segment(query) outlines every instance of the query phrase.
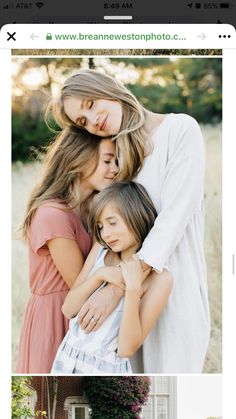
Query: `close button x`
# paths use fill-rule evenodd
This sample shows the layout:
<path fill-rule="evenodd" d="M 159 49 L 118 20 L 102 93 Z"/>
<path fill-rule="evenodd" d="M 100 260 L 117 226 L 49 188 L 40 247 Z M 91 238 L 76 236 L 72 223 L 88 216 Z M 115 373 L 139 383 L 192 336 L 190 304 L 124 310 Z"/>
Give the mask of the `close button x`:
<path fill-rule="evenodd" d="M 16 36 L 16 32 L 12 33 L 12 34 L 8 32 L 6 33 L 10 36 L 7 38 L 7 41 L 12 40 L 16 41 L 15 34 Z"/>

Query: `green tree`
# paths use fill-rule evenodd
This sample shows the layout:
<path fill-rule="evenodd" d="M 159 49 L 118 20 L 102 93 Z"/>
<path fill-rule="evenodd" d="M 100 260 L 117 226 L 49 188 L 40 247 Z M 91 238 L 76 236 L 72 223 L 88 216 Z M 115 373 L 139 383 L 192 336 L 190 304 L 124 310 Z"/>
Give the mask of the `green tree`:
<path fill-rule="evenodd" d="M 22 377 L 16 376 L 18 377 L 12 377 L 12 419 L 17 419 L 32 418 L 35 416 L 34 415 L 27 405 L 27 398 L 31 396 L 32 392 L 29 387 L 30 378 Z"/>
<path fill-rule="evenodd" d="M 35 418 L 33 417 L 38 416 L 46 418 L 46 411 L 40 412 L 32 412 L 28 405 L 28 398 L 32 395 L 32 391 L 30 388 L 30 377 L 14 376 L 12 378 L 12 405 L 11 403 L 12 411 L 12 419 L 24 419 Z"/>

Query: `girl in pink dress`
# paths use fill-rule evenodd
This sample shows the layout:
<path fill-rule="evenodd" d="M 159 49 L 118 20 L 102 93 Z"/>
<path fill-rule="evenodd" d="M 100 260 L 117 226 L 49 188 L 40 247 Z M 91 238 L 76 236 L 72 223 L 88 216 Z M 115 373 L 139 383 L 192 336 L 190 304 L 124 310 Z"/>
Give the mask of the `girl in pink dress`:
<path fill-rule="evenodd" d="M 91 247 L 91 238 L 87 232 L 86 225 L 87 206 L 94 193 L 110 185 L 118 171 L 115 153 L 115 144 L 108 138 L 101 141 L 87 133 L 79 131 L 75 128 L 64 130 L 49 148 L 46 155 L 44 172 L 41 180 L 32 191 L 22 228 L 23 236 L 28 241 L 31 297 L 26 310 L 20 340 L 16 373 L 49 373 L 57 350 L 68 329 L 68 321 L 61 312 L 61 307 L 68 292 L 80 272 Z"/>

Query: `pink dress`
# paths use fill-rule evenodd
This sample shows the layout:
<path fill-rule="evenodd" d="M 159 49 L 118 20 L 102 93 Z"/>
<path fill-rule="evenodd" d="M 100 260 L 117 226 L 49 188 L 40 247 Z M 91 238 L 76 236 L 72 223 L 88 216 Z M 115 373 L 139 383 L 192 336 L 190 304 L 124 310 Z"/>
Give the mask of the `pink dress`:
<path fill-rule="evenodd" d="M 81 251 L 86 259 L 91 247 L 91 240 L 80 219 L 77 213 L 68 206 L 56 203 L 53 207 L 47 204 L 43 205 L 37 210 L 30 227 L 28 240 L 29 248 L 30 279 L 31 297 L 26 310 L 20 339 L 16 372 L 19 373 L 50 373 L 52 365 L 54 359 L 58 348 L 68 329 L 68 321 L 61 312 L 61 308 L 69 289 L 67 285 L 58 271 L 53 261 L 46 243 L 49 240 L 57 237 L 76 240 Z"/>

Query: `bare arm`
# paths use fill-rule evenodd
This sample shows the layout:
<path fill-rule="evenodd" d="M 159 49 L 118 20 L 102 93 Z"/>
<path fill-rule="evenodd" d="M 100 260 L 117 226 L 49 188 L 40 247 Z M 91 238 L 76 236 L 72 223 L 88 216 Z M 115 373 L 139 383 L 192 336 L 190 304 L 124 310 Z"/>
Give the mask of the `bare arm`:
<path fill-rule="evenodd" d="M 140 298 L 142 294 L 142 272 L 139 260 L 134 259 L 124 264 L 121 264 L 123 274 L 126 284 L 126 288 L 123 314 L 119 333 L 118 346 L 118 352 L 121 357 L 131 357 L 141 345 L 159 317 L 168 300 L 172 287 L 172 277 L 170 273 L 164 270 L 162 273 L 157 274 L 156 272 L 152 271 L 146 280 L 145 286 L 146 290 L 142 298 Z"/>
<path fill-rule="evenodd" d="M 104 321 L 108 316 L 114 309 L 118 304 L 121 299 L 124 295 L 124 282 L 122 273 L 120 267 L 113 266 L 102 268 L 101 272 L 103 281 L 109 283 L 107 286 L 101 289 L 97 292 L 90 296 L 80 311 L 79 316 L 79 321 L 81 326 L 87 334 L 92 330 L 95 331 L 101 326 Z M 143 274 L 143 278 L 146 278 L 150 270 L 146 270 Z M 90 322 L 90 320 L 93 316 L 98 322 Z"/>
<path fill-rule="evenodd" d="M 47 245 L 51 255 L 54 263 L 57 269 L 70 289 L 72 287 L 75 280 L 82 268 L 84 263 L 84 258 L 80 249 L 76 241 L 74 240 L 63 238 L 55 238 L 47 241 Z"/>
<path fill-rule="evenodd" d="M 102 267 L 97 270 L 91 275 L 89 274 L 94 266 L 98 253 L 101 249 L 101 244 L 95 243 L 92 248 L 89 254 L 79 275 L 76 279 L 73 286 L 67 296 L 64 302 L 62 309 L 64 315 L 68 318 L 72 317 L 79 312 L 81 308 L 86 301 L 103 282 L 109 282 L 121 288 L 124 287 L 124 283 L 120 279 L 120 274 L 114 269 L 117 267 Z M 82 327 L 89 322 L 94 313 L 90 313 L 82 324 Z M 84 312 L 82 309 L 82 317 Z"/>
<path fill-rule="evenodd" d="M 85 303 L 80 311 L 78 320 L 81 326 L 85 333 L 89 333 L 91 331 L 97 331 L 104 321 L 115 308 L 118 304 L 124 293 L 120 288 L 109 283 L 107 286 L 99 290 L 95 293 L 91 295 Z M 96 321 L 94 322 L 90 321 L 93 316 Z"/>
<path fill-rule="evenodd" d="M 97 330 L 108 316 L 114 309 L 118 304 L 124 293 L 124 285 L 122 273 L 120 268 L 115 266 L 106 266 L 99 269 L 96 273 L 97 277 L 103 281 L 101 282 L 107 282 L 108 285 L 99 290 L 95 293 L 91 295 L 85 303 L 80 311 L 79 316 L 79 323 L 86 333 Z M 93 316 L 96 321 L 94 322 L 90 321 Z"/>
<path fill-rule="evenodd" d="M 70 318 L 77 314 L 84 303 L 87 299 L 99 286 L 103 282 L 94 274 L 89 277 L 89 274 L 93 267 L 96 260 L 97 255 L 102 246 L 95 242 L 79 274 L 74 282 L 73 286 L 67 295 L 67 296 L 62 307 L 62 311 L 66 318 Z"/>

